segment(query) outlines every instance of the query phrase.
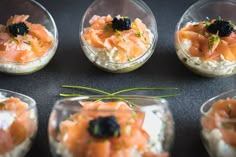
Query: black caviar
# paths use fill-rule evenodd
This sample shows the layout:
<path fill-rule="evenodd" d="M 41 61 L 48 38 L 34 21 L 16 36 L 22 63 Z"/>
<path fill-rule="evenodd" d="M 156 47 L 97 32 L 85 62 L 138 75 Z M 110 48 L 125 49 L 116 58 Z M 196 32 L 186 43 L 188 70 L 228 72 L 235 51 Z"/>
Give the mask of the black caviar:
<path fill-rule="evenodd" d="M 227 21 L 223 20 L 216 20 L 216 21 L 208 26 L 207 29 L 208 32 L 214 34 L 218 34 L 218 36 L 223 37 L 229 36 L 234 30 L 234 29 L 231 23 Z"/>
<path fill-rule="evenodd" d="M 104 138 L 115 137 L 119 137 L 120 135 L 120 126 L 117 122 L 115 117 L 113 116 L 107 116 L 105 117 L 99 117 L 90 121 L 89 124 L 88 130 L 91 136 L 98 138 Z"/>
<path fill-rule="evenodd" d="M 126 30 L 132 29 L 131 28 L 131 20 L 127 17 L 121 17 L 119 18 L 115 17 L 112 22 L 112 26 L 113 30 L 121 31 Z"/>
<path fill-rule="evenodd" d="M 12 24 L 7 27 L 8 31 L 14 36 L 16 37 L 18 35 L 24 35 L 28 33 L 29 32 L 29 28 L 28 27 L 24 22 L 19 22 L 21 23 Z"/>

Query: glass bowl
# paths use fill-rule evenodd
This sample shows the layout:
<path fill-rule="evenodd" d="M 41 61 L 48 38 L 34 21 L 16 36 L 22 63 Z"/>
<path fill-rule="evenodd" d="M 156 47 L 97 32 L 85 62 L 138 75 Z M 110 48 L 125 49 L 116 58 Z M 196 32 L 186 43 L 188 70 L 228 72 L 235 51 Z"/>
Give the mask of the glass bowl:
<path fill-rule="evenodd" d="M 85 13 L 82 19 L 80 30 L 80 41 L 83 50 L 88 59 L 95 65 L 101 69 L 109 72 L 118 73 L 123 73 L 132 71 L 142 66 L 150 57 L 154 51 L 156 44 L 158 36 L 156 22 L 155 18 L 152 12 L 148 6 L 141 0 L 95 0 L 88 8 Z M 122 17 L 129 17 L 131 21 L 131 29 L 127 31 L 117 31 L 116 29 L 112 29 L 112 19 L 120 15 Z M 98 22 L 99 28 L 93 29 L 98 33 L 94 36 L 89 34 L 85 40 L 86 29 L 90 28 L 92 19 L 95 15 L 100 16 L 106 16 L 110 15 L 111 19 L 105 22 Z M 134 22 L 136 18 L 140 19 L 142 22 L 147 27 L 139 30 L 141 31 L 137 31 L 133 28 L 136 26 Z M 100 46 L 95 43 L 99 41 L 100 42 Z M 137 29 L 142 28 L 140 27 L 136 27 Z M 100 38 L 99 39 L 95 37 L 97 36 Z M 104 36 L 104 38 L 100 37 L 99 36 Z M 130 37 L 133 36 L 131 41 Z M 110 35 L 106 36 L 106 33 Z"/>
<path fill-rule="evenodd" d="M 208 100 L 202 105 L 200 110 L 202 115 L 201 122 L 202 129 L 201 131 L 201 135 L 203 143 L 208 152 L 211 157 L 235 157 L 236 155 L 236 100 L 236 89 L 229 91 L 221 94 Z"/>
<path fill-rule="evenodd" d="M 205 29 L 208 24 L 209 20 L 216 19 L 220 18 L 231 22 L 236 24 L 236 17 L 234 16 L 236 13 L 236 1 L 232 0 L 200 0 L 187 9 L 181 18 L 176 27 L 175 43 L 176 51 L 178 57 L 183 64 L 192 71 L 203 76 L 210 77 L 219 77 L 228 76 L 232 75 L 236 73 L 236 52 L 233 44 L 225 43 L 230 49 L 230 53 L 222 50 L 218 46 L 215 50 L 220 53 L 211 53 L 211 47 L 210 37 L 214 38 L 211 33 L 208 33 L 209 37 L 206 37 L 206 34 L 197 32 L 194 28 L 189 29 L 188 26 L 202 26 L 201 23 L 205 26 L 201 28 Z M 204 41 L 205 49 L 202 49 L 203 45 L 201 42 L 195 43 L 188 39 L 198 39 L 198 41 Z M 204 53 L 210 56 L 203 59 L 202 55 Z M 229 59 L 228 57 L 229 53 L 234 59 Z M 227 41 L 220 37 L 220 41 Z M 194 55 L 193 49 L 196 51 Z M 187 30 L 184 34 L 184 29 Z M 182 30 L 182 36 L 180 34 Z M 194 34 L 191 32 L 196 32 Z M 202 35 L 204 38 L 202 39 Z"/>
<path fill-rule="evenodd" d="M 51 151 L 53 156 L 66 157 L 76 157 L 80 156 L 87 157 L 99 157 L 104 156 L 108 157 L 119 156 L 146 157 L 168 157 L 174 134 L 174 124 L 171 113 L 168 107 L 166 100 L 143 96 L 109 96 L 84 96 L 60 100 L 56 102 L 50 116 L 48 131 Z"/>
<path fill-rule="evenodd" d="M 31 98 L 25 95 L 18 93 L 2 89 L 0 89 L 0 157 L 21 157 L 25 156 L 30 149 L 32 143 L 37 131 L 38 122 L 37 121 L 37 113 L 36 102 Z"/>
<path fill-rule="evenodd" d="M 8 43 L 17 41 L 16 44 L 18 46 L 17 49 L 24 44 L 25 47 L 27 47 L 27 50 L 34 50 L 35 56 L 27 60 L 23 61 L 15 60 L 0 56 L 0 72 L 12 74 L 16 74 L 20 75 L 33 73 L 41 69 L 47 65 L 54 55 L 56 51 L 58 43 L 58 33 L 56 25 L 53 18 L 50 14 L 42 5 L 37 2 L 33 0 L 1 0 L 0 3 L 1 8 L 0 13 L 0 24 L 6 25 L 7 20 L 11 17 L 15 15 L 29 15 L 28 21 L 34 24 L 40 24 L 45 27 L 46 31 L 44 32 L 51 38 L 50 43 L 45 44 L 49 44 L 49 48 L 41 50 L 42 46 L 37 47 L 37 45 L 33 45 L 35 40 L 27 41 L 28 42 L 23 41 L 23 44 L 20 45 L 21 41 L 19 42 L 21 38 L 17 38 L 11 35 L 10 36 L 9 40 L 6 40 Z M 29 31 L 32 30 L 37 31 L 41 31 L 36 34 L 42 34 L 41 38 L 37 38 L 39 42 L 38 43 L 42 42 L 47 40 L 41 30 L 39 30 L 38 27 L 32 27 Z M 21 39 L 25 41 L 25 33 Z M 0 33 L 0 39 L 4 37 Z M 22 58 L 26 57 L 23 53 Z M 34 34 L 33 38 L 34 40 L 36 36 Z M 38 29 L 33 29 L 33 28 L 37 28 Z M 20 53 L 22 52 L 17 52 Z M 30 55 L 32 54 L 27 54 Z"/>

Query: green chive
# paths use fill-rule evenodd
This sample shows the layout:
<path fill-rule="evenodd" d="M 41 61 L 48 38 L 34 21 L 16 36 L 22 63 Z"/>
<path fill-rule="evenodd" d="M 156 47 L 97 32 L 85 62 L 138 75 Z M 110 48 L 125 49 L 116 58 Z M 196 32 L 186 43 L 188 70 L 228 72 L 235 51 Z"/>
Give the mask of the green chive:
<path fill-rule="evenodd" d="M 135 88 L 129 88 L 121 90 L 111 93 L 111 95 L 115 95 L 127 92 L 133 91 L 148 90 L 176 90 L 179 88 L 151 88 L 141 87 L 137 87 Z"/>
<path fill-rule="evenodd" d="M 117 130 L 115 131 L 113 136 L 116 137 L 120 136 L 119 135 L 119 130 Z"/>
<path fill-rule="evenodd" d="M 182 94 L 169 94 L 165 95 L 155 96 L 157 98 L 162 98 L 175 97 L 180 95 Z"/>
<path fill-rule="evenodd" d="M 19 43 L 17 39 L 13 37 L 12 39 L 11 37 L 11 41 L 17 43 L 15 44 L 19 44 Z"/>
<path fill-rule="evenodd" d="M 93 127 L 94 134 L 98 134 L 100 129 L 99 126 L 100 125 L 95 125 L 94 129 Z"/>
<path fill-rule="evenodd" d="M 116 144 L 114 148 L 116 150 L 120 150 L 120 148 L 121 148 L 119 144 Z"/>
<path fill-rule="evenodd" d="M 7 106 L 3 103 L 0 103 L 0 108 L 5 108 Z"/>
<path fill-rule="evenodd" d="M 97 101 L 106 100 L 115 99 L 123 101 L 126 101 L 129 105 L 133 106 L 135 104 L 131 103 L 133 102 L 127 101 L 123 98 L 119 97 L 113 98 L 115 97 L 111 97 L 119 94 L 132 91 L 145 90 L 158 90 L 162 91 L 167 90 L 177 90 L 178 88 L 171 87 L 165 88 L 152 88 L 142 87 L 130 88 L 124 89 L 111 93 L 96 88 L 92 88 L 83 86 L 76 86 L 66 85 L 62 85 L 63 88 L 69 88 L 80 89 L 90 91 L 97 92 L 95 93 L 107 95 L 107 97 L 96 100 Z M 65 93 L 61 93 L 58 95 L 65 97 L 72 97 L 81 96 L 85 96 L 87 95 L 83 95 L 76 93 L 69 94 Z M 149 97 L 158 98 L 163 98 L 174 97 L 179 95 L 181 94 L 165 94 L 167 95 L 151 96 Z"/>
<path fill-rule="evenodd" d="M 205 21 L 203 21 L 203 24 L 206 26 L 204 27 L 209 27 L 207 26 L 211 25 L 211 19 L 210 21 L 209 17 L 206 17 L 207 20 Z"/>
<path fill-rule="evenodd" d="M 142 34 L 141 32 L 138 32 L 134 34 L 139 38 L 143 35 Z"/>
<path fill-rule="evenodd" d="M 232 129 L 233 127 L 233 125 L 231 124 L 226 123 L 222 123 L 221 126 L 223 129 Z"/>
<path fill-rule="evenodd" d="M 58 94 L 63 97 L 75 97 L 80 96 L 84 96 L 86 95 L 76 94 L 71 94 L 63 93 Z"/>
<path fill-rule="evenodd" d="M 223 21 L 223 18 L 219 16 L 218 19 L 219 21 Z"/>
<path fill-rule="evenodd" d="M 220 37 L 218 35 L 214 35 L 212 34 L 208 39 L 208 49 L 211 51 L 216 42 L 217 43 L 219 40 L 220 42 Z"/>
<path fill-rule="evenodd" d="M 231 26 L 231 27 L 235 28 L 235 24 L 231 21 L 229 21 L 229 22 Z"/>
<path fill-rule="evenodd" d="M 229 111 L 228 112 L 229 115 L 231 115 L 232 109 L 232 104 L 227 104 L 227 107 Z"/>
<path fill-rule="evenodd" d="M 109 95 L 111 94 L 107 92 L 99 89 L 93 88 L 82 86 L 76 86 L 66 85 L 62 85 L 63 88 L 69 88 L 80 89 L 84 89 L 90 91 L 96 92 L 102 94 Z"/>
<path fill-rule="evenodd" d="M 121 35 L 121 32 L 117 30 L 114 31 L 118 34 L 116 35 L 119 36 Z"/>
<path fill-rule="evenodd" d="M 94 142 L 90 139 L 86 142 L 89 144 L 93 143 Z"/>

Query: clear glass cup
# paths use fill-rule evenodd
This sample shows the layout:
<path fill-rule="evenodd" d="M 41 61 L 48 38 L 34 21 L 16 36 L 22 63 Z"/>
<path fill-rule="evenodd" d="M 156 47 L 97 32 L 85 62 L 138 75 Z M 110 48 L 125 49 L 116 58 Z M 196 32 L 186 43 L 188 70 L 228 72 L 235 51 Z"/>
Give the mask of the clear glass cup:
<path fill-rule="evenodd" d="M 140 67 L 150 58 L 153 53 L 156 46 L 157 41 L 158 37 L 157 27 L 155 18 L 152 12 L 148 6 L 141 0 L 95 0 L 88 8 L 84 14 L 81 22 L 80 31 L 80 42 L 83 50 L 88 59 L 95 65 L 101 69 L 109 72 L 118 73 L 123 73 L 132 71 Z M 114 17 L 118 15 L 124 16 L 128 16 L 132 21 L 137 18 L 141 19 L 142 21 L 147 27 L 151 32 L 153 34 L 153 38 L 148 49 L 140 56 L 133 60 L 122 63 L 119 63 L 111 61 L 104 55 L 100 55 L 103 54 L 96 51 L 102 51 L 95 48 L 82 39 L 82 35 L 85 28 L 89 27 L 89 21 L 94 15 L 105 16 L 110 15 Z"/>
<path fill-rule="evenodd" d="M 177 32 L 179 31 L 188 24 L 191 23 L 196 23 L 200 22 L 205 21 L 208 19 L 206 18 L 213 19 L 217 19 L 220 17 L 225 20 L 228 20 L 234 22 L 232 23 L 236 23 L 236 16 L 235 18 L 236 10 L 236 1 L 234 0 L 199 0 L 187 9 L 180 19 L 176 27 L 175 43 L 176 51 L 178 57 L 183 64 L 189 69 L 195 73 L 203 76 L 210 77 L 217 77 L 228 76 L 232 75 L 236 73 L 236 61 L 223 61 L 219 62 L 215 61 L 204 61 L 198 57 L 192 57 L 186 49 L 189 47 L 189 42 L 181 42 L 179 36 Z"/>
<path fill-rule="evenodd" d="M 36 102 L 31 98 L 25 95 L 8 90 L 0 89 L 0 157 L 24 157 L 30 149 L 38 128 L 38 120 Z M 22 108 L 22 103 L 28 107 L 26 108 Z M 21 102 L 17 101 L 15 98 L 19 98 Z"/>
<path fill-rule="evenodd" d="M 92 96 L 85 96 L 81 97 L 78 97 L 60 100 L 56 102 L 50 116 L 48 129 L 50 146 L 53 156 L 64 157 L 77 157 L 81 156 L 86 157 L 92 156 L 95 157 L 99 157 L 103 156 L 110 157 L 118 155 L 122 156 L 139 157 L 168 157 L 170 148 L 172 144 L 174 135 L 174 124 L 170 110 L 169 110 L 167 101 L 163 99 L 158 99 L 145 96 Z M 91 123 L 99 117 L 109 117 L 114 116 L 119 126 L 120 124 L 120 136 L 99 138 L 89 132 L 89 127 L 91 127 Z M 103 126 L 99 126 L 101 131 L 105 127 L 107 131 L 115 125 L 109 126 L 107 129 L 107 124 Z M 103 152 L 104 154 L 99 154 Z"/>
<path fill-rule="evenodd" d="M 225 115 L 225 112 L 222 111 L 217 114 L 223 114 L 220 116 L 214 115 L 213 117 L 211 112 L 215 110 L 211 107 L 217 103 L 217 102 L 225 100 L 230 98 L 234 100 L 235 107 L 236 105 L 236 89 L 229 91 L 218 95 L 206 101 L 201 107 L 200 111 L 202 116 L 201 117 L 201 124 L 202 128 L 201 133 L 202 140 L 205 147 L 211 157 L 235 157 L 236 155 L 236 123 L 236 118 L 230 118 L 220 117 Z M 226 110 L 230 109 L 230 102 L 226 108 Z M 225 110 L 225 108 L 221 106 L 221 108 L 218 104 L 218 109 L 220 108 Z M 233 109 L 232 107 L 232 113 L 233 111 L 234 107 Z"/>
<path fill-rule="evenodd" d="M 51 48 L 41 57 L 31 61 L 25 62 L 23 63 L 10 61 L 2 58 L 0 58 L 0 72 L 19 75 L 29 74 L 37 71 L 41 69 L 47 65 L 54 55 L 56 51 L 58 44 L 58 31 L 54 20 L 50 13 L 39 3 L 33 0 L 1 0 L 0 3 L 1 8 L 0 13 L 0 24 L 4 24 L 5 25 L 7 20 L 12 16 L 17 15 L 29 15 L 29 21 L 36 24 L 40 24 L 46 27 L 46 28 L 51 34 L 53 38 L 53 42 Z"/>

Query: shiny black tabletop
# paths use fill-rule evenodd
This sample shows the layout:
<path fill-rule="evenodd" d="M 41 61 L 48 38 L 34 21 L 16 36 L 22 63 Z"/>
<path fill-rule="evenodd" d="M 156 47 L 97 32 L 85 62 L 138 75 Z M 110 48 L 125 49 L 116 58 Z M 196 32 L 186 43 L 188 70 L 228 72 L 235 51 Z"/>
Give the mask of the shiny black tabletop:
<path fill-rule="evenodd" d="M 145 0 L 152 10 L 156 18 L 158 27 L 159 37 L 156 48 L 154 53 L 147 63 L 137 70 L 123 74 L 114 74 L 102 71 L 94 66 L 86 57 L 81 48 L 79 40 L 79 28 L 82 16 L 86 9 L 93 0 L 37 0 L 50 12 L 54 19 L 58 28 L 59 34 L 59 45 L 56 54 L 49 64 L 43 69 L 33 74 L 24 76 L 17 76 L 0 74 L 0 88 L 16 91 L 30 96 L 36 100 L 38 106 L 39 118 L 39 128 L 37 136 L 31 150 L 26 157 L 50 157 L 50 155 L 47 132 L 48 120 L 54 102 L 61 97 L 57 96 L 61 92 L 77 92 L 74 90 L 68 90 L 60 88 L 62 84 L 77 85 L 87 86 L 101 89 L 112 92 L 123 88 L 136 87 L 179 87 L 178 92 L 182 95 L 168 99 L 175 122 L 175 142 L 171 152 L 173 157 L 208 157 L 200 138 L 200 122 L 199 124 L 200 112 L 199 110 L 202 103 L 208 99 L 220 93 L 236 87 L 236 76 L 221 78 L 205 78 L 194 74 L 183 66 L 177 57 L 174 46 L 174 34 L 176 25 L 184 11 L 193 3 L 197 0 Z M 147 95 L 160 94 L 157 92 L 145 91 L 135 93 Z"/>

